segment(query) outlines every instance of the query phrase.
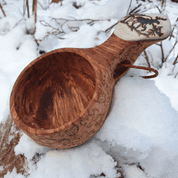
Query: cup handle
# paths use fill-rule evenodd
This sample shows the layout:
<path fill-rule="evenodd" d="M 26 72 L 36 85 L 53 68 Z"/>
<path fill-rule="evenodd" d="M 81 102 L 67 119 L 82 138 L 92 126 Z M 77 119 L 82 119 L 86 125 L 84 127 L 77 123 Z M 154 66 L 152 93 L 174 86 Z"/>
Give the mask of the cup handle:
<path fill-rule="evenodd" d="M 153 78 L 157 77 L 159 73 L 158 72 L 158 71 L 152 68 L 148 67 L 140 66 L 136 66 L 128 64 L 119 64 L 118 67 L 120 67 L 133 68 L 138 69 L 147 70 L 155 73 L 152 75 L 146 76 L 142 76 L 142 78 L 147 79 Z"/>
<path fill-rule="evenodd" d="M 169 18 L 166 16 L 161 14 L 157 14 L 151 13 L 149 14 L 130 14 L 127 16 L 126 16 L 119 22 L 114 31 L 114 34 L 118 37 L 126 41 L 142 41 L 161 40 L 165 39 L 170 35 L 171 31 L 171 24 Z"/>

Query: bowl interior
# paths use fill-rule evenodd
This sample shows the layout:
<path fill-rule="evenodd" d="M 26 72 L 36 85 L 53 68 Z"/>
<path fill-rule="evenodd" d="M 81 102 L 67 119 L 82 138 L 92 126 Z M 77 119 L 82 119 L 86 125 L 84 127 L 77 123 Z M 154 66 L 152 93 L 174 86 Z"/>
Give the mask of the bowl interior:
<path fill-rule="evenodd" d="M 17 114 L 21 121 L 22 121 L 27 125 L 33 128 L 40 129 L 52 129 L 57 128 L 77 118 L 80 114 L 88 105 L 93 96 L 95 89 L 96 84 L 95 77 L 95 73 L 93 68 L 87 60 L 79 55 L 74 53 L 66 52 L 62 52 L 58 53 L 54 53 L 44 57 L 36 62 L 31 66 L 24 71 L 22 76 L 21 74 L 16 82 L 17 82 L 14 101 Z"/>

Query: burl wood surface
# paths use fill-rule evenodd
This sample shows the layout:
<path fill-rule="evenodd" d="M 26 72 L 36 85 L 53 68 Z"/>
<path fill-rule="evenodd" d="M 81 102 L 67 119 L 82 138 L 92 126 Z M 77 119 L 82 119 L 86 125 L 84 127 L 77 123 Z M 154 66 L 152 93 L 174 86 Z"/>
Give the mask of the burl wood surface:
<path fill-rule="evenodd" d="M 129 68 L 123 67 L 119 67 L 119 63 L 129 64 L 133 64 L 142 51 L 150 45 L 155 43 L 158 41 L 150 41 L 128 42 L 117 37 L 113 34 L 106 42 L 94 48 L 86 49 L 74 49 L 70 48 L 58 49 L 41 56 L 28 65 L 22 72 L 17 79 L 15 83 L 11 94 L 10 103 L 11 116 L 16 124 L 20 128 L 30 137 L 40 144 L 53 148 L 68 148 L 80 145 L 93 136 L 99 129 L 105 120 L 111 103 L 113 91 L 115 84 L 124 74 Z"/>

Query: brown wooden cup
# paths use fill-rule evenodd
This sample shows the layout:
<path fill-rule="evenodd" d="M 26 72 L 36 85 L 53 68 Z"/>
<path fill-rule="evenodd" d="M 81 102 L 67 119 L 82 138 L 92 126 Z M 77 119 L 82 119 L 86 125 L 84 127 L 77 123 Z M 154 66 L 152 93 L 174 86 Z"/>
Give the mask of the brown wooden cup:
<path fill-rule="evenodd" d="M 54 50 L 39 57 L 30 63 L 21 73 L 18 77 L 13 87 L 10 99 L 10 109 L 12 118 L 19 128 L 23 130 L 27 135 L 40 144 L 53 148 L 60 148 L 60 149 L 73 147 L 81 144 L 92 137 L 99 129 L 105 120 L 112 100 L 113 90 L 116 83 L 124 74 L 130 68 L 121 66 L 119 64 L 128 64 L 132 65 L 144 49 L 153 44 L 168 37 L 170 33 L 170 24 L 167 17 L 150 15 L 129 15 L 120 21 L 114 32 L 107 41 L 97 47 L 86 49 L 79 49 L 67 48 Z M 124 32 L 127 37 L 130 35 L 130 41 L 124 39 Z M 145 19 L 145 25 L 143 22 Z"/>

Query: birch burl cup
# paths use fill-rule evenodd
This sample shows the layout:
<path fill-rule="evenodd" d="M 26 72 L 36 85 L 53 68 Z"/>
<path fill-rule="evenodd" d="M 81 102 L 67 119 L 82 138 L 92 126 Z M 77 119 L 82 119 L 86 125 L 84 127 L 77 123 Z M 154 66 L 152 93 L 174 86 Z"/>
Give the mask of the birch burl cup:
<path fill-rule="evenodd" d="M 54 50 L 39 57 L 26 66 L 17 79 L 12 90 L 10 100 L 10 110 L 12 118 L 18 127 L 26 134 L 38 143 L 48 147 L 61 149 L 74 147 L 83 143 L 92 137 L 100 128 L 106 119 L 112 99 L 113 90 L 116 83 L 130 67 L 126 67 L 133 64 L 144 49 L 153 44 L 166 38 L 170 35 L 170 22 L 167 17 L 159 14 L 152 14 L 142 15 L 132 14 L 123 18 L 117 25 L 114 32 L 107 41 L 97 47 L 86 49 L 66 48 Z M 125 63 L 125 67 L 121 65 Z"/>

